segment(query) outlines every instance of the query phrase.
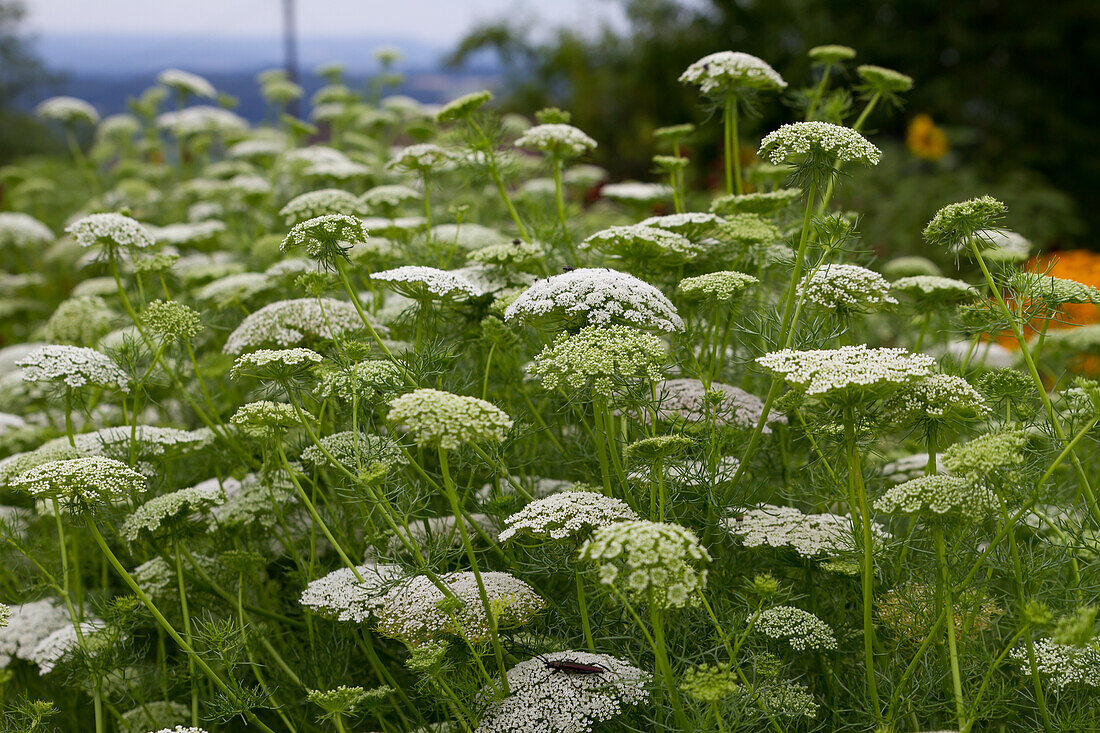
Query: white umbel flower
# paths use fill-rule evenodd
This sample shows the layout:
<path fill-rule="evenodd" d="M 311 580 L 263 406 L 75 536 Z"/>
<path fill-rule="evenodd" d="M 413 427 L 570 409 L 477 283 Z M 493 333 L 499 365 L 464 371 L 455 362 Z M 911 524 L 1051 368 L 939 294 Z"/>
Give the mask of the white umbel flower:
<path fill-rule="evenodd" d="M 54 234 L 47 226 L 32 216 L 18 212 L 0 212 L 0 247 L 10 247 L 21 249 L 29 247 L 43 247 L 54 240 Z"/>
<path fill-rule="evenodd" d="M 129 377 L 115 362 L 105 355 L 91 348 L 66 345 L 46 345 L 38 348 L 16 363 L 23 368 L 22 379 L 28 382 L 52 382 L 63 383 L 67 388 L 78 389 L 88 386 L 110 388 L 117 388 L 124 392 L 129 392 Z"/>
<path fill-rule="evenodd" d="M 160 72 L 157 77 L 158 83 L 176 91 L 187 95 L 212 99 L 217 96 L 217 91 L 207 79 L 194 73 L 172 68 Z"/>
<path fill-rule="evenodd" d="M 653 603 L 662 608 L 680 608 L 697 602 L 696 594 L 706 588 L 707 572 L 705 565 L 712 558 L 692 531 L 676 524 L 636 520 L 620 522 L 597 529 L 579 550 L 579 559 L 597 564 L 600 583 L 618 588 L 629 598 L 640 602 Z"/>
<path fill-rule="evenodd" d="M 476 441 L 502 442 L 514 423 L 507 414 L 489 402 L 470 396 L 464 396 L 425 387 L 400 396 L 390 402 L 389 420 L 411 435 L 419 446 L 435 446 L 447 450 L 454 450 L 462 445 Z"/>
<path fill-rule="evenodd" d="M 855 130 L 828 122 L 813 121 L 786 124 L 765 136 L 760 145 L 759 154 L 774 164 L 797 162 L 808 155 L 825 154 L 835 159 L 836 164 L 853 163 L 876 165 L 881 157 L 881 151 Z"/>
<path fill-rule="evenodd" d="M 521 135 L 515 142 L 516 147 L 537 149 L 548 154 L 563 158 L 570 158 L 580 156 L 598 147 L 596 141 L 579 129 L 571 125 L 565 124 L 541 124 L 530 128 Z"/>
<path fill-rule="evenodd" d="M 72 235 L 79 245 L 86 247 L 102 245 L 107 248 L 122 247 L 133 249 L 144 249 L 155 245 L 155 239 L 147 229 L 134 219 L 118 213 L 100 213 L 83 217 L 65 229 Z"/>
<path fill-rule="evenodd" d="M 121 535 L 131 542 L 135 542 L 145 534 L 153 534 L 162 528 L 166 523 L 181 517 L 206 512 L 211 508 L 225 502 L 226 498 L 222 487 L 215 482 L 204 482 L 198 485 L 157 496 L 138 507 L 126 519 L 121 528 Z"/>
<path fill-rule="evenodd" d="M 852 533 L 852 523 L 849 517 L 829 513 L 815 514 L 805 514 L 795 508 L 765 504 L 720 522 L 723 527 L 746 547 L 766 547 L 789 549 L 805 558 L 832 558 L 851 554 L 857 550 Z M 871 523 L 872 534 L 876 541 L 888 540 L 891 536 L 880 524 Z"/>
<path fill-rule="evenodd" d="M 79 644 L 79 638 L 75 627 L 71 624 L 66 624 L 43 639 L 35 648 L 31 654 L 31 661 L 39 666 L 39 674 L 44 675 L 48 674 L 67 658 Z M 104 628 L 105 624 L 97 619 L 80 622 L 80 633 L 87 642 L 89 636 Z"/>
<path fill-rule="evenodd" d="M 861 312 L 879 309 L 887 305 L 897 304 L 897 300 L 889 294 L 890 285 L 879 273 L 856 265 L 831 264 L 825 266 L 803 279 L 798 288 L 798 295 L 814 306 L 839 313 Z"/>
<path fill-rule="evenodd" d="M 581 268 L 538 281 L 518 297 L 505 311 L 505 320 L 527 321 L 559 318 L 575 325 L 591 325 L 605 327 L 616 323 L 668 332 L 683 331 L 683 322 L 669 299 L 657 288 L 629 274 L 610 269 L 596 268 Z"/>
<path fill-rule="evenodd" d="M 579 651 L 559 651 L 533 658 L 515 665 L 506 673 L 511 696 L 493 703 L 482 718 L 475 733 L 588 733 L 595 724 L 605 722 L 623 713 L 625 707 L 642 704 L 649 699 L 648 685 L 651 675 L 612 656 Z M 547 665 L 560 662 L 580 664 L 601 669 L 598 673 L 580 674 L 552 668 Z"/>
<path fill-rule="evenodd" d="M 680 82 L 698 86 L 702 92 L 707 95 L 734 91 L 740 88 L 761 89 L 782 89 L 788 86 L 786 81 L 768 64 L 760 58 L 743 52 L 725 51 L 708 55 L 691 64 L 679 77 Z"/>
<path fill-rule="evenodd" d="M 639 515 L 622 500 L 591 492 L 565 491 L 532 502 L 522 509 L 505 519 L 506 528 L 500 533 L 500 540 L 505 541 L 518 536 L 528 536 L 549 540 L 559 540 L 582 537 L 595 528 L 609 525 L 621 521 L 642 519 Z"/>
<path fill-rule="evenodd" d="M 1039 673 L 1044 677 L 1059 691 L 1080 687 L 1100 688 L 1100 652 L 1091 645 L 1082 647 L 1058 643 L 1050 639 L 1037 639 L 1034 644 L 1036 663 Z M 1022 674 L 1031 674 L 1026 648 L 1021 646 L 1009 652 L 1012 659 L 1019 665 Z"/>
<path fill-rule="evenodd" d="M 50 98 L 40 103 L 35 109 L 35 114 L 42 119 L 55 120 L 67 124 L 73 124 L 80 121 L 84 121 L 90 124 L 96 124 L 100 118 L 98 113 L 92 105 L 85 101 L 71 96 L 59 96 Z"/>
<path fill-rule="evenodd" d="M 42 640 L 60 628 L 72 625 L 66 608 L 56 599 L 47 598 L 22 604 L 13 604 L 10 609 L 11 615 L 7 625 L 0 629 L 0 669 L 5 668 L 10 664 L 13 658 L 31 661 L 34 650 Z"/>
<path fill-rule="evenodd" d="M 59 499 L 67 506 L 125 501 L 145 488 L 146 478 L 130 468 L 124 463 L 99 456 L 88 457 L 48 462 L 29 470 L 12 480 L 8 485 L 15 490 L 23 490 L 38 498 Z"/>
<path fill-rule="evenodd" d="M 834 349 L 801 351 L 787 349 L 770 353 L 758 358 L 757 362 L 809 396 L 822 396 L 887 386 L 903 386 L 930 374 L 935 362 L 933 357 L 923 354 L 915 354 L 899 348 L 869 348 L 865 344 Z"/>
<path fill-rule="evenodd" d="M 763 400 L 737 387 L 719 382 L 711 382 L 709 388 L 700 380 L 689 378 L 675 378 L 656 383 L 656 410 L 658 419 L 669 421 L 684 421 L 690 423 L 701 423 L 708 420 L 718 424 L 750 429 L 755 427 L 763 411 Z M 787 420 L 785 415 L 770 413 L 767 423 L 785 424 Z M 770 434 L 771 428 L 766 424 L 762 432 Z M 648 411 L 644 411 L 641 418 L 648 419 Z"/>
<path fill-rule="evenodd" d="M 487 641 L 492 633 L 473 572 L 462 571 L 444 575 L 440 579 L 462 606 L 458 608 L 424 575 L 415 576 L 393 587 L 383 597 L 376 612 L 379 633 L 411 644 L 420 644 L 442 637 L 457 635 L 472 643 Z M 497 615 L 496 624 L 500 630 L 524 625 L 533 620 L 547 605 L 528 584 L 506 572 L 482 572 L 481 577 L 491 605 Z"/>
<path fill-rule="evenodd" d="M 833 630 L 814 614 L 792 606 L 779 606 L 767 609 L 761 613 L 755 624 L 754 629 L 775 640 L 785 641 L 796 651 L 831 649 L 837 649 L 837 641 Z"/>
<path fill-rule="evenodd" d="M 309 583 L 298 600 L 302 605 L 316 613 L 341 621 L 364 624 L 382 604 L 383 597 L 389 588 L 405 574 L 399 566 L 368 563 L 357 567 L 359 577 L 349 568 L 341 568 Z"/>
<path fill-rule="evenodd" d="M 443 298 L 459 300 L 483 295 L 484 291 L 468 278 L 457 272 L 451 272 L 431 267 L 409 265 L 372 274 L 371 280 L 386 283 L 395 291 L 412 299 Z"/>
<path fill-rule="evenodd" d="M 239 354 L 269 345 L 276 345 L 284 348 L 298 345 L 310 339 L 333 340 L 342 338 L 363 329 L 363 322 L 351 303 L 328 298 L 306 298 L 278 301 L 269 304 L 248 316 L 228 337 L 224 349 L 226 354 Z M 374 328 L 381 333 L 389 331 L 377 323 Z"/>

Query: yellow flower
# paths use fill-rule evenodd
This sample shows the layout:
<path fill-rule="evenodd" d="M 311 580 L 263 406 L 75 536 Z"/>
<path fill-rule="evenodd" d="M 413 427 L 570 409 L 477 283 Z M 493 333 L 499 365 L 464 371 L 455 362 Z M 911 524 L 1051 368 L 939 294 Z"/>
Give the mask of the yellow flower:
<path fill-rule="evenodd" d="M 934 122 L 928 114 L 919 114 L 912 119 L 908 127 L 906 139 L 907 146 L 912 154 L 924 160 L 936 161 L 948 152 L 949 144 L 945 134 Z"/>

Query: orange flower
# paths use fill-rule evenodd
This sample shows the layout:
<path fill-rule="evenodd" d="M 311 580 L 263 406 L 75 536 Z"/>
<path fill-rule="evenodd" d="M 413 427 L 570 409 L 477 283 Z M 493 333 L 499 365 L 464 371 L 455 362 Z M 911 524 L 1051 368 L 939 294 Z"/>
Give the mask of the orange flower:
<path fill-rule="evenodd" d="M 1071 280 L 1094 287 L 1100 287 L 1100 254 L 1085 250 L 1072 250 L 1038 256 L 1029 260 L 1025 269 L 1031 271 Z M 1045 327 L 1049 330 L 1071 328 L 1076 326 L 1100 322 L 1100 309 L 1095 304 L 1066 304 L 1061 307 L 1062 311 L 1057 318 L 1045 324 L 1042 319 L 1034 320 L 1026 331 L 1029 335 Z M 1009 332 L 997 337 L 998 342 L 1010 349 L 1017 349 L 1018 345 L 1014 336 Z"/>
<path fill-rule="evenodd" d="M 949 149 L 949 144 L 944 133 L 927 114 L 919 114 L 910 121 L 907 131 L 906 140 L 907 146 L 912 154 L 922 159 L 930 161 L 936 161 L 945 155 Z"/>

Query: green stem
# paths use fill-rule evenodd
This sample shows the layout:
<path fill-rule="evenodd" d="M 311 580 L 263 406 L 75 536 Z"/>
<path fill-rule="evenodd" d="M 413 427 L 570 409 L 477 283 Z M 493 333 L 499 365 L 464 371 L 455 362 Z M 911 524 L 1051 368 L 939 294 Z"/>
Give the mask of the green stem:
<path fill-rule="evenodd" d="M 874 541 L 866 492 L 862 477 L 862 470 L 855 430 L 855 420 L 852 408 L 847 408 L 845 418 L 845 430 L 848 466 L 848 496 L 857 502 L 857 507 L 849 507 L 854 516 L 857 509 L 862 548 L 861 576 L 863 611 L 863 638 L 866 687 L 876 720 L 881 714 L 874 665 L 874 630 L 873 607 L 874 564 L 873 557 Z"/>
<path fill-rule="evenodd" d="M 235 706 L 241 707 L 241 701 L 225 681 L 197 654 L 189 643 L 183 639 L 148 596 L 140 587 L 111 550 L 94 522 L 88 521 L 88 527 L 96 543 L 115 571 L 151 613 L 157 622 L 182 650 L 189 655 L 203 672 Z M 258 729 L 267 733 L 275 733 L 269 727 L 257 718 L 251 709 L 242 708 L 242 714 Z"/>
<path fill-rule="evenodd" d="M 933 527 L 933 535 L 942 589 L 943 607 L 942 612 L 946 614 L 947 618 L 946 624 L 949 654 L 957 721 L 961 729 L 964 724 L 966 707 L 963 696 L 961 678 L 959 668 L 954 611 L 953 606 L 953 597 L 944 541 L 943 527 L 936 523 Z"/>
<path fill-rule="evenodd" d="M 500 675 L 500 684 L 504 695 L 509 695 L 509 686 L 503 652 L 498 635 L 496 617 L 486 591 L 474 550 L 469 538 L 458 497 L 450 473 L 446 448 L 439 447 L 438 452 L 444 490 L 452 509 L 463 545 L 477 585 L 490 633 L 490 638 Z"/>
<path fill-rule="evenodd" d="M 583 584 L 582 576 L 578 568 L 574 572 L 578 602 L 579 610 L 586 644 L 590 652 L 596 652 L 587 606 L 586 596 Z"/>
<path fill-rule="evenodd" d="M 179 542 L 176 541 L 174 554 L 175 558 L 178 593 L 181 607 L 184 630 L 184 634 L 188 639 L 192 638 L 190 617 L 187 600 L 186 587 L 184 580 Z M 191 696 L 191 716 L 192 726 L 197 727 L 199 720 L 198 708 L 199 698 L 199 693 L 193 657 L 188 656 L 188 674 Z"/>

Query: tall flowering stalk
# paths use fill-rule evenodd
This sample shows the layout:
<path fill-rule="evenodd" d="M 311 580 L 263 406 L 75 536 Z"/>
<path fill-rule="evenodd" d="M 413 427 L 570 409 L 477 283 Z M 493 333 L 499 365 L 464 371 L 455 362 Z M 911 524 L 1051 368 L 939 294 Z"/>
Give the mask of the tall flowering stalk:
<path fill-rule="evenodd" d="M 757 94 L 763 91 L 778 91 L 787 87 L 786 81 L 768 64 L 757 57 L 742 52 L 725 51 L 706 56 L 690 65 L 679 78 L 681 82 L 697 86 L 703 94 L 720 106 L 723 112 L 726 194 L 743 194 L 744 190 L 741 171 L 739 121 L 741 110 L 751 105 Z"/>

